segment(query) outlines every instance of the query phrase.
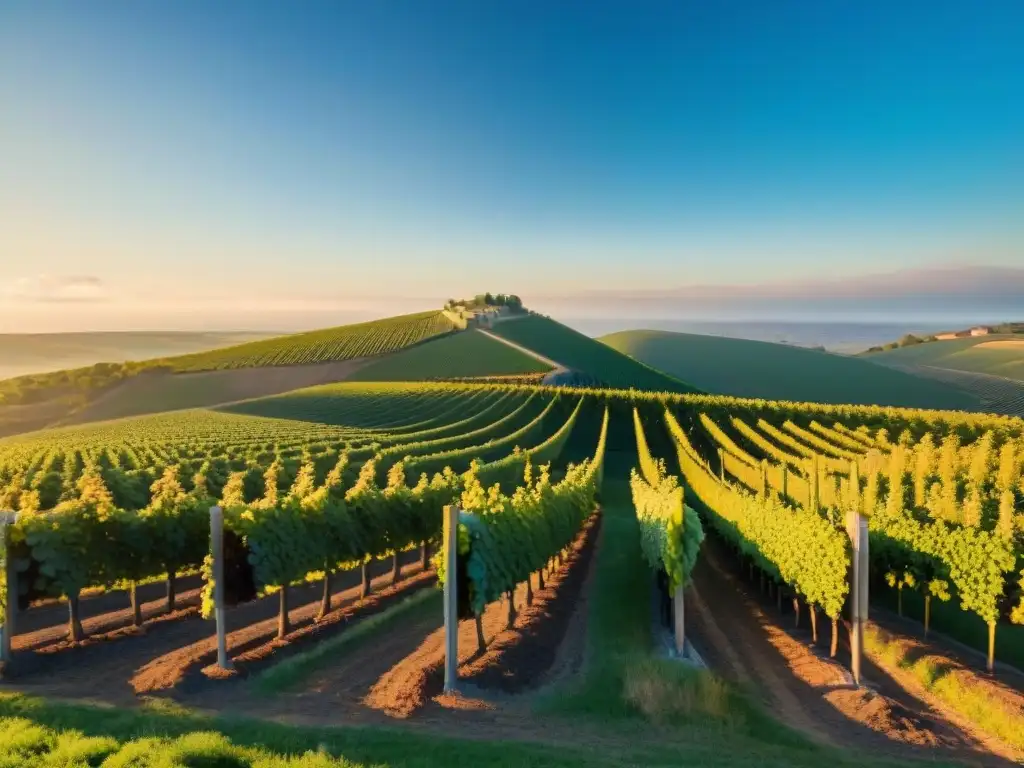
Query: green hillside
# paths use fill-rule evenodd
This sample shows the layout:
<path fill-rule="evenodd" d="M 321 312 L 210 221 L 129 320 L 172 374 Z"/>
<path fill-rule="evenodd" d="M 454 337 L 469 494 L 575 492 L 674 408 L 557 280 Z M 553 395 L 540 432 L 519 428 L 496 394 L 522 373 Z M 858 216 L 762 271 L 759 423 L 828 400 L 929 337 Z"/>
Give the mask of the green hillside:
<path fill-rule="evenodd" d="M 866 353 L 860 356 L 865 360 L 886 365 L 924 365 L 998 376 L 1024 381 L 1024 335 L 995 335 L 935 341 L 878 352 Z"/>
<path fill-rule="evenodd" d="M 171 358 L 161 361 L 178 372 L 291 365 L 340 361 L 383 354 L 397 350 L 454 330 L 453 322 L 441 311 L 429 311 L 362 323 L 318 330 L 234 346 L 197 354 Z"/>
<path fill-rule="evenodd" d="M 99 405 L 98 419 L 184 407 L 211 405 L 239 398 L 220 396 L 218 388 L 230 393 L 241 391 L 240 397 L 250 397 L 347 378 L 359 359 L 392 352 L 453 331 L 453 322 L 440 310 L 420 313 L 278 337 L 186 355 L 148 359 L 138 362 L 102 362 L 85 367 L 17 377 L 0 381 L 0 434 L 44 427 L 79 413 L 79 420 L 90 419 L 89 409 Z M 297 375 L 294 387 L 274 374 L 274 385 L 211 378 L 205 385 L 195 380 L 175 380 L 169 374 L 238 370 L 265 377 L 252 369 L 294 369 L 325 364 L 346 365 L 344 370 L 311 372 Z M 125 408 L 115 402 L 122 387 L 127 387 Z M 148 374 L 145 382 L 134 381 L 142 373 Z"/>
<path fill-rule="evenodd" d="M 371 363 L 349 378 L 354 381 L 400 381 L 530 374 L 547 372 L 550 367 L 511 347 L 488 337 L 476 329 L 443 337 L 392 354 Z"/>
<path fill-rule="evenodd" d="M 651 391 L 696 392 L 694 387 L 630 358 L 603 344 L 547 317 L 533 315 L 522 318 L 496 323 L 491 332 L 555 361 L 565 367 L 615 388 L 632 388 Z"/>
<path fill-rule="evenodd" d="M 955 409 L 974 409 L 980 404 L 974 397 L 944 384 L 871 364 L 862 359 L 773 343 L 680 333 L 639 330 L 611 334 L 599 340 L 610 347 L 709 392 L 747 397 L 812 402 L 890 405 L 908 407 Z"/>
<path fill-rule="evenodd" d="M 88 366 L 98 362 L 120 362 L 188 354 L 269 338 L 280 334 L 264 332 L 196 332 L 169 331 L 165 332 L 97 332 L 18 334 L 0 334 L 0 380 L 26 375 Z"/>

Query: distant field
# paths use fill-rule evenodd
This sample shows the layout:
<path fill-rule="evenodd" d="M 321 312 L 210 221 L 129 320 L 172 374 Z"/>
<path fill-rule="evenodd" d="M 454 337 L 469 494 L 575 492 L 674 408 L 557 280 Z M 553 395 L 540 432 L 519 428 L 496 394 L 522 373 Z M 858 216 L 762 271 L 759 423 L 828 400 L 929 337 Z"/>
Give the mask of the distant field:
<path fill-rule="evenodd" d="M 98 362 L 121 362 L 194 353 L 268 338 L 276 335 L 270 332 L 98 332 L 92 333 L 15 334 L 0 334 L 0 379 L 92 365 Z"/>
<path fill-rule="evenodd" d="M 694 387 L 634 360 L 599 342 L 546 317 L 529 316 L 520 319 L 508 320 L 497 324 L 490 330 L 494 334 L 510 340 L 555 361 L 569 369 L 586 374 L 616 388 L 633 388 L 652 391 L 695 392 Z"/>
<path fill-rule="evenodd" d="M 160 361 L 180 372 L 309 364 L 340 361 L 383 354 L 397 350 L 454 330 L 453 322 L 441 311 L 430 311 L 414 314 L 290 335 L 218 349 L 203 353 L 170 358 Z"/>
<path fill-rule="evenodd" d="M 514 375 L 541 373 L 548 371 L 549 367 L 509 346 L 489 338 L 476 329 L 430 341 L 383 357 L 362 368 L 349 378 L 354 381 L 391 381 Z"/>
<path fill-rule="evenodd" d="M 879 352 L 861 355 L 862 359 L 885 365 L 923 365 L 997 376 L 1024 381 L 1024 338 L 1020 335 L 993 335 L 931 342 Z"/>
<path fill-rule="evenodd" d="M 708 392 L 758 398 L 830 403 L 870 404 L 943 409 L 976 409 L 981 404 L 976 397 L 940 382 L 870 364 L 866 360 L 780 344 L 711 336 L 655 331 L 628 331 L 601 337 L 600 342 Z"/>

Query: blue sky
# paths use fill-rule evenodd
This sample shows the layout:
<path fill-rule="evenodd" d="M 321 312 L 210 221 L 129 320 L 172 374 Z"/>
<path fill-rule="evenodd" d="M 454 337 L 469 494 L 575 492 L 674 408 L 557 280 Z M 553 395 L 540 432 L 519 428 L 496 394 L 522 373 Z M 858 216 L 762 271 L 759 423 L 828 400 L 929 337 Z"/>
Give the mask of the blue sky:
<path fill-rule="evenodd" d="M 311 308 L 371 311 L 387 296 L 388 308 L 490 288 L 540 296 L 575 290 L 806 279 L 936 265 L 1024 265 L 1024 8 L 1021 2 L 640 2 L 406 2 L 209 3 L 205 2 L 7 2 L 0 18 L 0 330 L 31 330 L 39 324 L 157 325 L 264 312 L 284 317 Z M 53 302 L 68 285 L 94 301 Z"/>

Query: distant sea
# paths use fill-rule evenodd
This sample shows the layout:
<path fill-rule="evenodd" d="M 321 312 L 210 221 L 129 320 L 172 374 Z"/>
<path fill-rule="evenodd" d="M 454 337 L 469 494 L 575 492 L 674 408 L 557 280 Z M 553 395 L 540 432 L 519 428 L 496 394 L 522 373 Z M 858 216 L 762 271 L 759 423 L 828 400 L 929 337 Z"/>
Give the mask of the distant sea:
<path fill-rule="evenodd" d="M 599 318 L 571 318 L 557 317 L 559 321 L 586 335 L 597 337 L 623 330 L 659 330 L 756 340 L 806 347 L 824 346 L 829 351 L 846 354 L 855 354 L 873 346 L 895 341 L 905 334 L 925 335 L 968 326 L 907 321 L 902 323 L 888 322 L 874 322 L 750 321 L 703 321 Z"/>

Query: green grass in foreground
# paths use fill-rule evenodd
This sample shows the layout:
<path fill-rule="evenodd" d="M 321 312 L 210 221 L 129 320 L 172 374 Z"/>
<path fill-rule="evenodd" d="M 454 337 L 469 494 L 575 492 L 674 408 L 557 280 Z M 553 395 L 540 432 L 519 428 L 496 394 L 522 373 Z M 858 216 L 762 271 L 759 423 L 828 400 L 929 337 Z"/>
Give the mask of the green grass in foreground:
<path fill-rule="evenodd" d="M 710 393 L 788 401 L 952 409 L 978 408 L 978 399 L 946 384 L 870 363 L 864 359 L 775 343 L 693 334 L 643 330 L 613 333 L 601 338 L 601 342 L 620 352 Z"/>
<path fill-rule="evenodd" d="M 377 632 L 402 631 L 402 622 L 414 621 L 423 616 L 433 613 L 440 619 L 443 610 L 442 596 L 439 590 L 427 587 L 376 614 L 362 620 L 341 634 L 318 643 L 309 650 L 287 658 L 259 674 L 254 683 L 257 690 L 263 693 L 276 693 L 295 687 L 303 682 L 318 669 L 330 664 L 339 654 L 363 644 Z"/>
<path fill-rule="evenodd" d="M 46 766 L 121 768 L 366 768 L 444 768 L 457 765 L 478 768 L 518 768 L 526 765 L 541 768 L 625 768 L 629 766 L 707 766 L 723 768 L 753 768 L 768 765 L 820 766 L 826 758 L 831 766 L 861 766 L 868 763 L 818 751 L 779 748 L 697 727 L 685 732 L 685 740 L 673 746 L 660 742 L 657 732 L 638 740 L 635 728 L 621 729 L 621 740 L 590 745 L 584 736 L 577 744 L 451 738 L 394 728 L 342 727 L 301 727 L 251 719 L 207 717 L 158 699 L 146 708 L 124 709 L 49 702 L 19 694 L 0 694 L 0 766 L 27 768 Z"/>
<path fill-rule="evenodd" d="M 204 717 L 169 706 L 129 710 L 54 703 L 17 694 L 0 694 L 0 766 L 27 768 L 34 766 L 101 766 L 109 768 L 321 768 L 372 766 L 400 766 L 408 768 L 439 768 L 443 766 L 466 765 L 495 768 L 530 765 L 552 768 L 575 768 L 586 765 L 614 767 L 636 764 L 637 758 L 607 758 L 594 752 L 511 742 L 488 742 L 427 736 L 393 729 L 343 728 L 305 728 L 254 720 Z M 667 758 L 654 764 L 671 765 Z"/>
<path fill-rule="evenodd" d="M 439 338 L 417 346 L 402 350 L 368 365 L 348 378 L 352 381 L 404 381 L 446 378 L 515 375 L 547 372 L 551 367 L 507 345 L 490 338 L 475 329 Z"/>
<path fill-rule="evenodd" d="M 907 671 L 927 690 L 980 729 L 1016 748 L 1024 750 L 1024 717 L 1010 711 L 996 699 L 988 697 L 983 688 L 964 684 L 945 669 L 928 658 L 910 658 L 899 643 L 891 641 L 874 628 L 867 627 L 864 638 L 865 650 L 872 655 L 881 658 L 887 664 Z"/>

